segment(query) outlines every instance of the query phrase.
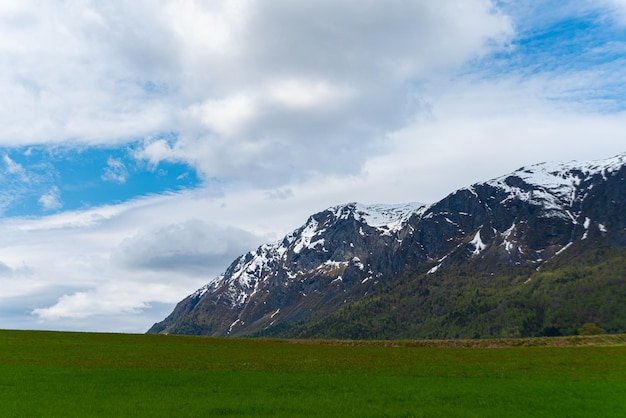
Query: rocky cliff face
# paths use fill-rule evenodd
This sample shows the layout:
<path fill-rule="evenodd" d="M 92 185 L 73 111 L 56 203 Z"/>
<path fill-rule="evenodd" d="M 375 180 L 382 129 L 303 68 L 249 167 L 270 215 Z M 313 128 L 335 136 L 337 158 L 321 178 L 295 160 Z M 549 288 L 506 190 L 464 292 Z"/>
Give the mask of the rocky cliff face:
<path fill-rule="evenodd" d="M 170 316 L 150 329 L 149 333 L 169 333 L 226 336 L 261 334 L 276 327 L 323 318 L 388 286 L 398 277 L 425 277 L 464 263 L 471 263 L 473 270 L 492 271 L 502 265 L 541 267 L 555 257 L 601 243 L 606 246 L 626 247 L 626 153 L 608 160 L 585 163 L 541 164 L 520 169 L 510 174 L 459 190 L 432 205 L 363 205 L 355 203 L 337 206 L 311 216 L 305 224 L 278 242 L 264 245 L 234 261 L 226 272 L 180 302 Z"/>

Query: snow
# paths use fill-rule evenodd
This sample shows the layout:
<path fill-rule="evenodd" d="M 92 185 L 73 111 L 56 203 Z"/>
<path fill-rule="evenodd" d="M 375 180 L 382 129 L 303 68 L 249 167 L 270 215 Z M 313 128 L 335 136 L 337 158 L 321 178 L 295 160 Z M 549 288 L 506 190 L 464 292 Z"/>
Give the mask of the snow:
<path fill-rule="evenodd" d="M 228 330 L 227 333 L 230 334 L 230 333 L 235 326 L 239 323 L 242 325 L 245 323 L 239 319 L 237 319 L 230 325 Z"/>
<path fill-rule="evenodd" d="M 191 298 L 202 297 L 210 288 L 211 287 L 210 284 L 206 284 L 195 292 L 190 296 Z"/>
<path fill-rule="evenodd" d="M 607 230 L 606 226 L 602 224 L 598 224 L 598 228 L 601 232 L 606 233 L 607 231 Z"/>
<path fill-rule="evenodd" d="M 476 248 L 473 252 L 473 256 L 480 254 L 480 252 L 487 248 L 487 246 L 482 240 L 480 234 L 480 229 L 475 235 L 471 242 L 469 243 L 471 244 Z"/>
<path fill-rule="evenodd" d="M 441 266 L 441 264 L 439 264 L 437 265 L 429 270 L 428 270 L 427 274 L 432 274 L 436 272 Z"/>
<path fill-rule="evenodd" d="M 341 262 L 329 260 L 327 260 L 318 267 L 317 269 L 326 269 L 330 270 L 344 268 L 348 265 L 348 262 Z"/>
<path fill-rule="evenodd" d="M 305 248 L 312 248 L 320 242 L 316 241 L 312 247 L 311 245 L 311 241 L 315 236 L 320 234 L 324 230 L 318 231 L 318 223 L 314 218 L 310 218 L 305 227 L 301 230 L 300 235 L 296 242 L 295 246 L 293 248 L 293 252 L 298 254 Z"/>
<path fill-rule="evenodd" d="M 425 211 L 425 205 L 418 203 L 411 203 L 396 205 L 374 204 L 376 205 L 365 205 L 357 203 L 349 205 L 354 207 L 354 215 L 355 219 L 377 229 L 387 236 L 398 231 L 403 228 L 407 221 L 413 214 Z"/>
<path fill-rule="evenodd" d="M 356 267 L 363 271 L 364 270 L 364 266 L 360 259 L 360 258 L 355 256 L 354 258 L 353 256 L 352 262 Z"/>
<path fill-rule="evenodd" d="M 267 273 L 274 269 L 279 260 L 285 257 L 287 250 L 287 246 L 295 240 L 293 234 L 287 236 L 283 240 L 268 244 L 263 244 L 254 251 L 249 252 L 243 256 L 239 257 L 227 271 L 196 292 L 196 294 L 203 294 L 226 283 L 228 284 L 225 294 L 233 307 L 245 304 L 248 299 L 258 291 Z M 287 276 L 293 280 L 296 276 L 287 271 Z"/>
<path fill-rule="evenodd" d="M 515 246 L 515 243 L 509 239 L 516 227 L 515 223 L 513 223 L 510 228 L 503 232 L 502 235 L 504 241 L 503 243 L 505 246 L 506 251 L 510 254 L 512 250 Z"/>
<path fill-rule="evenodd" d="M 538 205 L 543 206 L 546 216 L 564 217 L 567 215 L 575 224 L 575 216 L 571 212 L 567 214 L 566 208 L 571 207 L 577 199 L 578 188 L 584 179 L 597 175 L 601 175 L 605 178 L 626 164 L 626 153 L 609 159 L 587 162 L 549 163 L 542 163 L 527 167 L 523 167 L 510 174 L 505 175 L 486 182 L 486 184 L 503 189 L 510 195 L 503 202 L 514 199 L 518 199 Z M 528 185 L 533 186 L 531 190 L 523 190 L 519 187 L 510 185 L 506 181 L 511 177 L 517 177 Z"/>
<path fill-rule="evenodd" d="M 455 226 L 459 227 L 459 225 L 458 224 L 447 217 L 445 217 L 445 220 L 449 223 Z"/>
<path fill-rule="evenodd" d="M 321 246 L 323 251 L 327 251 L 324 247 L 325 240 L 322 238 L 310 243 L 307 247 L 307 248 L 312 249 L 318 246 Z"/>
<path fill-rule="evenodd" d="M 570 242 L 554 254 L 557 256 L 559 255 L 568 249 L 573 243 L 574 242 Z"/>

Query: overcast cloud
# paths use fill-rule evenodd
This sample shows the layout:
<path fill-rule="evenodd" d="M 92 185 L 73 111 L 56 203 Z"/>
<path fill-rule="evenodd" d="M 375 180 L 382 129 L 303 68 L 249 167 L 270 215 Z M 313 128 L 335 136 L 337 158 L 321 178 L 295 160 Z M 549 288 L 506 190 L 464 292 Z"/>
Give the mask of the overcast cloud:
<path fill-rule="evenodd" d="M 491 0 L 336 1 L 67 1 L 63 2 L 6 0 L 0 3 L 0 88 L 5 98 L 0 105 L 0 182 L 0 237 L 0 327 L 142 332 L 171 312 L 172 305 L 223 271 L 234 258 L 301 225 L 311 213 L 351 200 L 366 203 L 434 202 L 459 187 L 500 175 L 525 165 L 547 160 L 600 159 L 624 152 L 626 117 L 626 2 L 622 0 L 526 1 Z"/>
<path fill-rule="evenodd" d="M 452 71 L 467 61 L 503 46 L 514 34 L 509 18 L 494 11 L 489 1 L 372 1 L 258 2 L 239 1 L 101 2 L 13 2 L 5 5 L 0 86 L 12 99 L 0 113 L 0 140 L 6 144 L 75 141 L 94 143 L 107 143 L 145 137 L 145 146 L 140 155 L 154 164 L 166 158 L 189 161 L 207 176 L 239 178 L 269 186 L 294 177 L 304 178 L 312 173 L 355 173 L 380 137 L 410 120 L 420 105 L 419 84 L 433 74 Z M 161 133 L 175 130 L 176 140 L 159 139 Z"/>

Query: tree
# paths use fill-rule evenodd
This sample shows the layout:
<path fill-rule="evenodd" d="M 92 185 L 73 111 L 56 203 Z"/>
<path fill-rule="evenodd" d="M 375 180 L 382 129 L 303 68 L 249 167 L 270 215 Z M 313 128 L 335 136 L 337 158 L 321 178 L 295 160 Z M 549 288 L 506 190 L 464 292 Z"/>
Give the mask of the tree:
<path fill-rule="evenodd" d="M 581 326 L 578 330 L 578 334 L 581 335 L 593 335 L 604 334 L 605 330 L 599 327 L 594 323 L 585 323 L 585 324 Z"/>

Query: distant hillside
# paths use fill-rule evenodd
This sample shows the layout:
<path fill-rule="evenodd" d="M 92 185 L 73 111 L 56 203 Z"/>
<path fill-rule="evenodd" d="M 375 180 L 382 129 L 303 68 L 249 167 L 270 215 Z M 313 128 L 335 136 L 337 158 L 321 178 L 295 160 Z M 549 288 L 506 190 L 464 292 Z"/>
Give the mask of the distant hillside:
<path fill-rule="evenodd" d="M 170 316 L 150 329 L 149 333 L 211 335 L 346 338 L 470 338 L 574 334 L 583 323 L 592 322 L 610 332 L 626 331 L 626 153 L 607 160 L 582 163 L 540 164 L 458 190 L 433 205 L 363 205 L 355 203 L 337 206 L 311 216 L 305 224 L 277 243 L 267 244 L 236 259 L 225 272 L 179 303 Z"/>

